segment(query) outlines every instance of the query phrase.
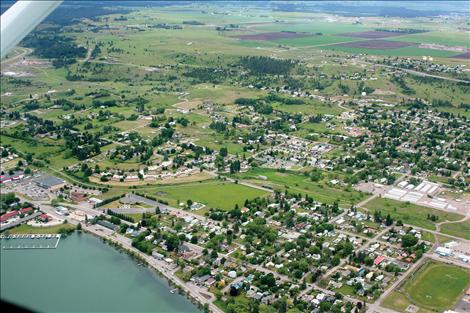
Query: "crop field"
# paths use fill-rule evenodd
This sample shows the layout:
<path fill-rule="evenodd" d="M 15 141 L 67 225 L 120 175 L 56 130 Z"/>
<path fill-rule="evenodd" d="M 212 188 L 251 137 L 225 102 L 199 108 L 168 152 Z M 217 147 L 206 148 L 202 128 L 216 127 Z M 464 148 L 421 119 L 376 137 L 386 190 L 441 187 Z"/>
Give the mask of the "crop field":
<path fill-rule="evenodd" d="M 291 39 L 293 38 L 285 39 L 280 39 L 273 41 L 281 44 L 294 47 L 317 46 L 341 43 L 346 42 L 353 42 L 359 39 L 353 38 L 343 36 L 335 35 L 319 35 L 315 36 L 306 37 Z"/>
<path fill-rule="evenodd" d="M 451 32 L 427 32 L 423 33 L 411 34 L 388 39 L 394 41 L 405 41 L 417 43 L 437 44 L 441 45 L 452 46 L 462 46 L 470 49 L 470 41 L 467 34 Z"/>
<path fill-rule="evenodd" d="M 264 25 L 256 28 L 259 30 L 282 31 L 305 32 L 315 33 L 332 34 L 341 34 L 349 32 L 357 32 L 370 30 L 372 28 L 358 24 L 347 23 L 343 23 L 336 21 L 314 21 L 314 20 L 309 23 L 280 23 L 269 25 Z"/>
<path fill-rule="evenodd" d="M 371 214 L 376 211 L 381 211 L 383 215 L 390 214 L 393 219 L 400 220 L 404 223 L 432 230 L 436 229 L 435 223 L 428 218 L 429 213 L 438 216 L 438 222 L 447 221 L 456 221 L 462 219 L 463 216 L 456 214 L 409 203 L 383 198 L 376 198 L 366 204 L 366 207 Z"/>
<path fill-rule="evenodd" d="M 314 36 L 314 35 L 309 33 L 289 32 L 284 31 L 282 32 L 275 32 L 263 33 L 255 34 L 243 35 L 233 36 L 236 38 L 244 40 L 264 40 L 269 41 L 273 40 L 286 39 L 300 38 Z"/>
<path fill-rule="evenodd" d="M 412 46 L 414 45 L 413 43 L 397 41 L 377 40 L 368 40 L 364 41 L 359 41 L 339 44 L 339 46 L 358 48 L 373 49 L 394 49 Z"/>
<path fill-rule="evenodd" d="M 454 56 L 453 57 L 453 58 L 460 59 L 470 59 L 470 52 L 468 52 Z"/>
<path fill-rule="evenodd" d="M 370 39 L 386 38 L 391 37 L 401 36 L 404 34 L 397 32 L 376 31 L 366 31 L 364 32 L 353 32 L 341 34 L 342 36 L 349 37 L 354 37 Z"/>
<path fill-rule="evenodd" d="M 445 58 L 452 57 L 459 54 L 459 53 L 455 51 L 451 51 L 431 49 L 420 48 L 414 45 L 393 49 L 389 50 L 381 49 L 372 49 L 353 47 L 338 45 L 331 45 L 329 46 L 319 46 L 318 49 L 347 52 L 350 53 L 365 53 L 373 55 L 392 56 L 425 56 L 440 57 Z"/>

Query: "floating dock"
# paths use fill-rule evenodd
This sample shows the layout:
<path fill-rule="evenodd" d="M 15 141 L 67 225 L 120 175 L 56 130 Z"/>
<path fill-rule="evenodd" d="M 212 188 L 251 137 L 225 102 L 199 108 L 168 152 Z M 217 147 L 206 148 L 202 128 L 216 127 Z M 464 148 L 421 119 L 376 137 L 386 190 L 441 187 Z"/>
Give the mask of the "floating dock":
<path fill-rule="evenodd" d="M 15 234 L 11 235 L 0 235 L 1 248 L 6 250 L 11 249 L 56 249 L 59 243 L 61 238 L 61 234 Z"/>

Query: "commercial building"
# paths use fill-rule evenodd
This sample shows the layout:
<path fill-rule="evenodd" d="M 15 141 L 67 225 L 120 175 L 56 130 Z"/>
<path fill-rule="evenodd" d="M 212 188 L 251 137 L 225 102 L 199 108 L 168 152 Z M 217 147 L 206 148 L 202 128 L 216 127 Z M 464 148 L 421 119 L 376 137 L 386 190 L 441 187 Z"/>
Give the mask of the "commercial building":
<path fill-rule="evenodd" d="M 52 191 L 56 191 L 65 186 L 65 181 L 54 176 L 42 176 L 36 179 L 35 178 L 35 183 L 39 186 L 43 188 L 48 189 Z"/>

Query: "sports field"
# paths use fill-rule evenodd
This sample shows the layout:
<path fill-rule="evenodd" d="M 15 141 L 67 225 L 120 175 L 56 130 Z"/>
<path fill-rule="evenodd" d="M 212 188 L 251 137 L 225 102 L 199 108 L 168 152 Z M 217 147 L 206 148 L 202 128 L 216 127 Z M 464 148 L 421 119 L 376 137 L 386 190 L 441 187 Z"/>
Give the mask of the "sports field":
<path fill-rule="evenodd" d="M 242 207 L 246 199 L 265 196 L 269 194 L 268 192 L 234 183 L 206 182 L 201 183 L 195 183 L 176 186 L 160 187 L 153 189 L 152 187 L 152 195 L 168 201 L 172 205 L 178 205 L 178 202 L 185 202 L 188 200 L 201 203 L 211 208 L 220 208 L 226 210 L 230 210 L 237 204 Z"/>
<path fill-rule="evenodd" d="M 441 311 L 452 308 L 458 300 L 470 286 L 470 271 L 456 266 L 430 261 L 421 268 L 405 283 L 403 290 L 409 297 L 413 303 L 423 308 L 435 311 Z"/>

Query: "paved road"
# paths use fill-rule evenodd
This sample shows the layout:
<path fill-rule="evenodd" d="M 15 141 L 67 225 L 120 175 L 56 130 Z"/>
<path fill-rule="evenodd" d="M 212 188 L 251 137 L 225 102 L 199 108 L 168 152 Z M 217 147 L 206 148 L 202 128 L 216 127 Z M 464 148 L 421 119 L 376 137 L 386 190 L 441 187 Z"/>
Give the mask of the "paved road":
<path fill-rule="evenodd" d="M 4 59 L 1 63 L 1 69 L 2 71 L 5 70 L 5 66 L 6 67 L 13 63 L 17 61 L 21 58 L 32 52 L 32 49 L 28 48 L 21 48 L 19 49 L 24 50 L 19 54 L 7 59 Z"/>
<path fill-rule="evenodd" d="M 41 212 L 36 212 L 34 213 L 26 216 L 14 222 L 13 222 L 6 224 L 1 224 L 0 229 L 0 231 L 4 231 L 5 230 L 16 226 L 26 222 L 37 217 L 43 213 Z"/>
<path fill-rule="evenodd" d="M 107 229 L 99 225 L 84 225 L 83 229 L 99 236 L 120 244 L 125 249 L 138 255 L 143 259 L 153 268 L 177 285 L 183 290 L 201 303 L 203 304 L 207 304 L 212 312 L 219 313 L 224 313 L 217 306 L 212 303 L 213 296 L 208 293 L 202 294 L 203 290 L 196 286 L 185 282 L 178 278 L 168 266 L 162 261 L 157 260 L 154 258 L 141 252 L 132 246 L 132 243 L 130 239 L 120 234 L 113 232 L 110 233 Z"/>

